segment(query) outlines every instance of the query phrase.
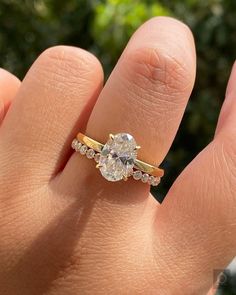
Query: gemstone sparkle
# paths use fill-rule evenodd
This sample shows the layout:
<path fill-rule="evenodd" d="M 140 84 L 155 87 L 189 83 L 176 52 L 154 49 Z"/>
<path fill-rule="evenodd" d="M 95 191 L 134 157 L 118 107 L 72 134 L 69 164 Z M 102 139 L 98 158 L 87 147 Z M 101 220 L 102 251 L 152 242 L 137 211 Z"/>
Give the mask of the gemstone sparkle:
<path fill-rule="evenodd" d="M 137 155 L 136 147 L 136 143 L 133 137 L 126 133 L 120 133 L 111 137 L 104 146 L 101 152 L 99 162 L 99 168 L 101 173 L 107 180 L 112 181 L 118 181 L 126 178 L 131 175 Z"/>

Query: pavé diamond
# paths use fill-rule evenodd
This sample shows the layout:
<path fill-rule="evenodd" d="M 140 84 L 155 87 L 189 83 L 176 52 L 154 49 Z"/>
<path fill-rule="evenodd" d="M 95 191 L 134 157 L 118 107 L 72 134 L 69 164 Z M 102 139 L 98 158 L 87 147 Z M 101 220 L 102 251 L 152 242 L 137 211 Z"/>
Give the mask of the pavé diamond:
<path fill-rule="evenodd" d="M 87 149 L 88 149 L 86 145 L 82 145 L 80 148 L 80 153 L 81 155 L 85 155 L 87 151 Z"/>
<path fill-rule="evenodd" d="M 152 185 L 155 186 L 157 186 L 160 182 L 160 177 L 155 177 L 155 178 Z"/>
<path fill-rule="evenodd" d="M 71 146 L 72 146 L 73 149 L 77 152 L 81 149 L 79 148 L 83 145 L 76 139 L 74 139 Z"/>
<path fill-rule="evenodd" d="M 141 179 L 143 183 L 147 183 L 149 178 L 149 175 L 147 174 L 143 174 Z"/>
<path fill-rule="evenodd" d="M 78 140 L 76 139 L 75 138 L 72 142 L 71 146 L 74 150 L 75 149 L 78 143 Z"/>
<path fill-rule="evenodd" d="M 148 180 L 148 184 L 153 185 L 155 178 L 154 176 L 149 176 Z"/>
<path fill-rule="evenodd" d="M 75 147 L 75 151 L 78 152 L 79 152 L 82 145 L 79 141 Z"/>
<path fill-rule="evenodd" d="M 140 180 L 142 176 L 142 172 L 140 170 L 136 170 L 133 174 L 133 178 L 136 180 Z"/>
<path fill-rule="evenodd" d="M 136 143 L 133 137 L 126 133 L 115 134 L 112 138 L 111 137 L 108 141 L 104 146 L 101 152 L 99 162 L 99 168 L 101 173 L 107 180 L 112 181 L 118 181 L 127 178 L 132 172 L 137 155 L 136 148 Z"/>
<path fill-rule="evenodd" d="M 87 158 L 90 159 L 94 158 L 95 152 L 93 149 L 88 149 L 86 153 Z"/>

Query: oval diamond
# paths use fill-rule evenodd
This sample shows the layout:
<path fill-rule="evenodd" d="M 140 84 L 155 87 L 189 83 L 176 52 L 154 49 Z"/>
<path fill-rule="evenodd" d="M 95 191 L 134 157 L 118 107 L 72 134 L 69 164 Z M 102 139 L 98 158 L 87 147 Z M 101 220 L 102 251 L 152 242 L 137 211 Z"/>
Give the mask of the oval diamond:
<path fill-rule="evenodd" d="M 113 136 L 108 141 L 104 146 L 101 152 L 99 162 L 99 168 L 101 173 L 107 180 L 112 181 L 118 181 L 125 178 L 129 177 L 132 173 L 135 161 L 137 157 L 136 144 L 134 138 L 130 135 L 126 133 L 121 133 Z"/>

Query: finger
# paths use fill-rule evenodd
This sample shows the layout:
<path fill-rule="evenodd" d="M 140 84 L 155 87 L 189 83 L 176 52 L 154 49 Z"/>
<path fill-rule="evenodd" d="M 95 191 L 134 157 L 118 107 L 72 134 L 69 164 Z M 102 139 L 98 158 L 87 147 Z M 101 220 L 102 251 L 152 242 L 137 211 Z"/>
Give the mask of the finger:
<path fill-rule="evenodd" d="M 236 198 L 235 194 L 236 190 L 236 128 L 236 119 L 235 115 L 236 111 L 236 85 L 231 84 L 231 90 L 227 94 L 220 117 L 224 118 L 220 123 L 220 128 L 216 134 L 215 138 L 196 158 L 185 170 L 180 176 L 174 184 L 158 212 L 156 216 L 155 229 L 155 254 L 158 260 L 162 262 L 157 268 L 161 268 L 161 274 L 156 279 L 162 282 L 170 276 L 174 276 L 174 280 L 169 281 L 167 289 L 171 294 L 174 289 L 178 295 L 179 290 L 186 290 L 186 294 L 205 294 L 213 283 L 214 271 L 219 270 L 223 270 L 233 258 L 235 254 L 236 242 Z M 234 67 L 230 80 L 231 82 L 236 73 L 236 68 Z M 163 266 L 171 264 L 171 270 Z M 189 271 L 191 268 L 191 284 L 189 278 Z"/>
<path fill-rule="evenodd" d="M 49 49 L 42 53 L 31 68 L 23 81 L 18 93 L 17 98 L 11 108 L 1 131 L 1 161 L 4 163 L 9 160 L 12 165 L 6 165 L 11 171 L 4 171 L 4 176 L 17 170 L 14 165 L 21 165 L 22 177 L 33 177 L 39 181 L 43 180 L 46 181 L 62 167 L 67 158 L 70 147 L 69 143 L 72 139 L 72 131 L 83 128 L 90 113 L 102 84 L 102 72 L 100 64 L 93 55 L 81 49 L 64 46 L 58 46 Z M 9 152 L 17 145 L 17 152 Z"/>
<path fill-rule="evenodd" d="M 219 118 L 216 130 L 216 135 L 218 134 L 224 125 L 225 121 L 230 119 L 229 118 L 230 114 L 232 114 L 231 109 L 231 108 L 234 104 L 234 100 L 236 99 L 235 85 L 236 77 L 236 62 L 235 62 L 232 68 L 231 74 L 229 80 L 226 92 L 226 96 L 227 98 L 224 102 Z"/>
<path fill-rule="evenodd" d="M 180 22 L 169 18 L 154 18 L 143 25 L 133 36 L 101 93 L 89 119 L 86 134 L 99 141 L 105 142 L 109 133 L 127 132 L 133 135 L 141 148 L 140 157 L 147 162 L 159 164 L 167 152 L 176 132 L 193 85 L 195 73 L 195 55 L 193 39 L 188 28 Z M 85 290 L 87 285 L 91 290 L 102 290 L 104 282 L 102 278 L 106 278 L 107 289 L 112 288 L 119 293 L 139 294 L 147 289 L 147 277 L 153 264 L 147 263 L 152 237 L 150 230 L 153 219 L 153 203 L 146 202 L 149 194 L 149 186 L 141 183 L 132 181 L 112 183 L 104 180 L 94 167 L 94 162 L 74 153 L 56 183 L 57 190 L 61 191 L 63 186 L 67 196 L 73 194 L 80 202 L 80 208 L 86 208 L 87 223 L 78 247 L 79 259 L 83 263 L 76 263 L 74 270 L 66 269 L 63 281 L 59 280 L 60 288 L 66 288 L 66 283 L 73 282 L 77 292 Z M 91 267 L 91 261 L 96 261 L 96 268 Z M 99 271 L 99 280 L 93 279 Z M 83 274 L 80 281 L 76 273 Z M 81 247 L 86 250 L 86 254 L 81 251 Z M 89 276 L 83 277 L 89 271 Z"/>
<path fill-rule="evenodd" d="M 216 295 L 216 291 L 217 291 L 215 287 L 212 287 L 207 294 L 208 295 Z"/>
<path fill-rule="evenodd" d="M 12 74 L 3 69 L 0 68 L 0 125 L 3 120 L 8 110 L 10 105 L 18 90 L 20 86 L 20 82 L 18 78 Z"/>
<path fill-rule="evenodd" d="M 139 28 L 130 41 L 102 91 L 90 117 L 86 131 L 87 135 L 101 142 L 106 142 L 109 133 L 114 133 L 126 132 L 132 134 L 141 148 L 139 152 L 139 158 L 149 163 L 159 165 L 162 161 L 172 143 L 182 117 L 185 107 L 193 86 L 195 74 L 195 52 L 193 39 L 190 30 L 183 24 L 175 19 L 161 17 L 152 19 Z M 78 168 L 78 161 L 82 158 L 75 154 L 71 160 L 68 169 L 68 174 L 74 174 L 74 170 Z M 147 187 L 143 185 L 143 190 L 147 196 Z M 75 185 L 78 185 L 78 179 L 74 178 Z M 90 167 L 94 172 L 94 167 Z M 127 187 L 127 182 L 124 187 Z"/>

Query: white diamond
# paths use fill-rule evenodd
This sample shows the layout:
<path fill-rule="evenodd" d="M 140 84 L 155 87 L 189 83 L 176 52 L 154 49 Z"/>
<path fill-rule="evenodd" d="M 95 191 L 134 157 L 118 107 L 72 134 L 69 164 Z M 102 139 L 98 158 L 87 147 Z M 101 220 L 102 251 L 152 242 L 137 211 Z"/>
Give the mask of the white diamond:
<path fill-rule="evenodd" d="M 149 179 L 149 175 L 147 174 L 143 174 L 141 179 L 143 183 L 147 183 L 148 179 Z"/>
<path fill-rule="evenodd" d="M 79 152 L 82 145 L 80 142 L 77 142 L 76 146 L 75 147 L 75 151 L 78 152 Z"/>
<path fill-rule="evenodd" d="M 100 159 L 100 154 L 98 153 L 96 153 L 94 157 L 95 162 L 97 162 L 98 163 Z"/>
<path fill-rule="evenodd" d="M 87 151 L 87 146 L 86 145 L 82 145 L 80 148 L 80 151 L 81 155 L 85 155 Z"/>
<path fill-rule="evenodd" d="M 148 180 L 148 184 L 153 185 L 153 184 L 155 177 L 153 176 L 149 176 Z"/>
<path fill-rule="evenodd" d="M 153 186 L 157 186 L 160 182 L 160 177 L 155 177 L 153 183 L 152 184 Z"/>
<path fill-rule="evenodd" d="M 95 153 L 96 152 L 92 149 L 88 149 L 90 150 L 87 150 L 86 154 L 87 158 L 92 159 L 94 157 Z"/>
<path fill-rule="evenodd" d="M 77 139 L 74 139 L 72 142 L 71 146 L 77 153 L 82 145 Z"/>
<path fill-rule="evenodd" d="M 76 139 L 75 138 L 72 142 L 71 146 L 74 150 L 77 144 L 78 144 L 78 140 Z"/>
<path fill-rule="evenodd" d="M 135 171 L 133 174 L 133 178 L 136 180 L 140 180 L 142 176 L 142 172 L 139 170 Z"/>
<path fill-rule="evenodd" d="M 107 143 L 104 146 L 101 152 L 99 161 L 100 171 L 105 178 L 110 181 L 118 181 L 131 175 L 133 170 L 134 164 L 137 156 L 136 147 L 136 143 L 133 137 L 126 133 L 122 133 L 114 135 L 113 139 L 109 139 Z"/>

